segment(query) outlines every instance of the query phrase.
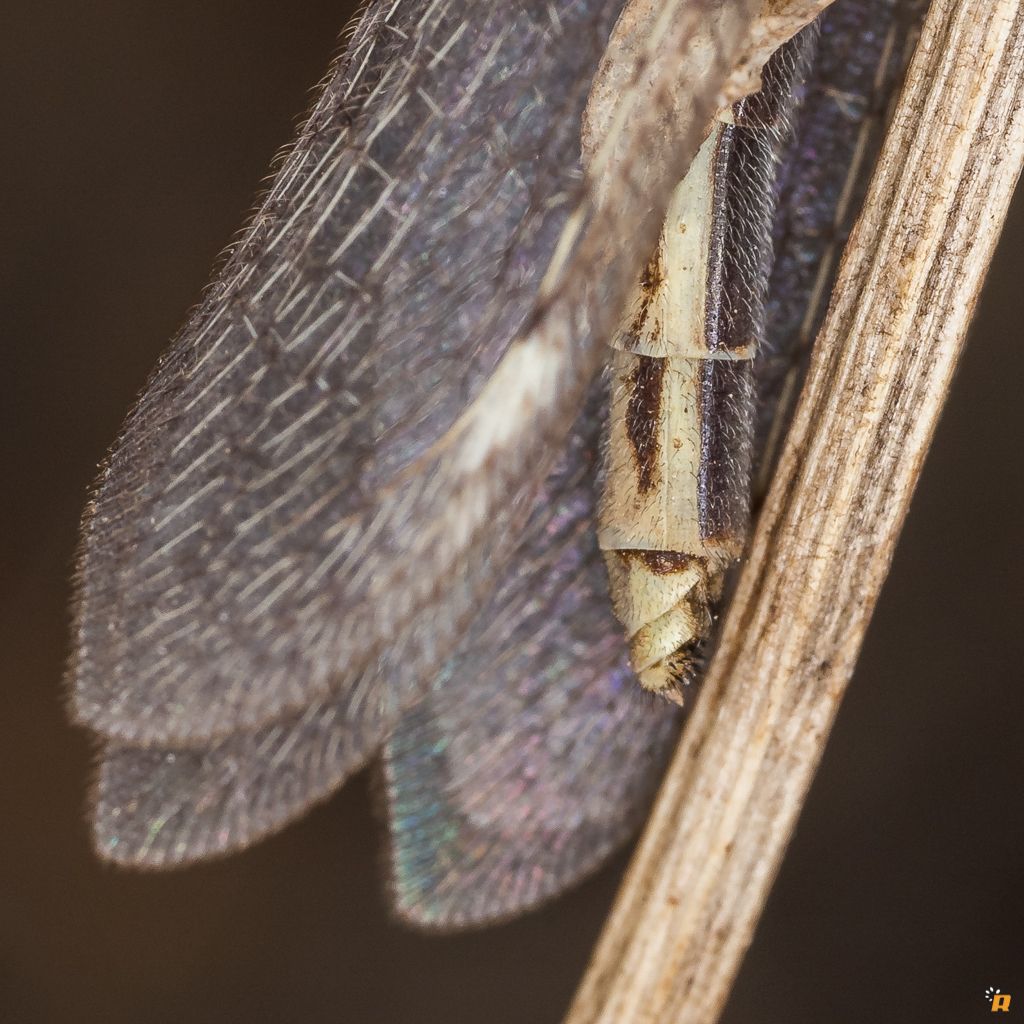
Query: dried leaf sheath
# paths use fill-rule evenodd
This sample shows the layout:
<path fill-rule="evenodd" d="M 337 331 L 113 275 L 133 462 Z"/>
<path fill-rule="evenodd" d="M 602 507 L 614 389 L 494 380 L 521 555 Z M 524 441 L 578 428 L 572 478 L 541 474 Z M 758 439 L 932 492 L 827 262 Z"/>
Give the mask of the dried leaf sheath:
<path fill-rule="evenodd" d="M 584 187 L 578 162 L 580 113 L 619 4 L 577 2 L 474 6 L 408 2 L 370 9 L 238 256 L 162 362 L 107 463 L 86 528 L 79 587 L 74 701 L 78 717 L 99 732 L 135 743 L 193 745 L 270 723 L 350 685 L 374 658 L 384 656 L 389 686 L 368 692 L 391 715 L 425 685 L 508 552 L 500 544 L 567 431 L 599 359 L 598 341 L 646 247 L 749 18 L 749 2 L 727 4 L 717 40 L 722 50 L 705 79 L 678 85 L 679 62 L 704 4 L 669 2 L 641 60 L 650 68 L 652 52 L 674 54 L 669 73 L 641 80 L 612 121 L 609 145 L 617 154 L 603 182 L 604 207 Z M 659 112 L 683 95 L 689 116 L 665 126 Z"/>

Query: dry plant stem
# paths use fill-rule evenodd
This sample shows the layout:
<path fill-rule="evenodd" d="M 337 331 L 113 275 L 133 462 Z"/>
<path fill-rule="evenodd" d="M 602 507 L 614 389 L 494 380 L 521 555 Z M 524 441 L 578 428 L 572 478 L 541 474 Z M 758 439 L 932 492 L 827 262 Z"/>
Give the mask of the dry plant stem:
<path fill-rule="evenodd" d="M 1024 14 L 1018 0 L 934 0 L 861 218 L 850 241 L 797 413 L 701 698 L 674 759 L 649 824 L 568 1018 L 568 1024 L 709 1024 L 719 1017 L 796 821 L 862 641 L 935 426 L 1024 155 Z"/>

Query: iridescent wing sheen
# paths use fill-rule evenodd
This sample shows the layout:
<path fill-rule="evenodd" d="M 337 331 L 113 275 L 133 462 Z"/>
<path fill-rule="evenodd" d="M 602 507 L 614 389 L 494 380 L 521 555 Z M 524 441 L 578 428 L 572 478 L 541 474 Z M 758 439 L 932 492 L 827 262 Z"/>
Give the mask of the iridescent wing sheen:
<path fill-rule="evenodd" d="M 679 727 L 679 710 L 640 692 L 629 664 L 627 646 L 609 605 L 606 573 L 593 526 L 604 387 L 598 387 L 573 432 L 568 450 L 549 479 L 514 557 L 515 571 L 509 572 L 425 700 L 406 715 L 385 749 L 384 765 L 389 803 L 392 897 L 398 915 L 421 926 L 450 928 L 480 925 L 519 913 L 554 896 L 597 868 L 639 825 L 647 811 Z"/>

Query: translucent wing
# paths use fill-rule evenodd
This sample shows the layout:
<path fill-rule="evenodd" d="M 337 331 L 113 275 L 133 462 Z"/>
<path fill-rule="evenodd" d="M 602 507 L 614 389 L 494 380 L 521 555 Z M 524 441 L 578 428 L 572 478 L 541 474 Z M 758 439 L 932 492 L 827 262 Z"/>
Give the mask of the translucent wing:
<path fill-rule="evenodd" d="M 405 716 L 387 755 L 393 794 L 394 884 L 401 913 L 424 922 L 465 924 L 514 913 L 558 892 L 597 866 L 636 827 L 646 810 L 679 723 L 674 709 L 640 695 L 627 661 L 625 644 L 610 609 L 604 566 L 596 545 L 593 518 L 603 387 L 596 388 L 557 466 L 545 482 L 518 547 L 495 593 L 469 630 L 457 654 L 440 673 L 428 698 Z M 204 748 L 164 749 L 108 745 L 98 775 L 95 821 L 96 845 L 110 860 L 154 866 L 177 864 L 239 848 L 278 828 L 330 793 L 375 752 L 389 724 L 370 694 L 375 680 L 370 674 L 332 700 L 252 732 L 241 732 Z M 436 878 L 438 863 L 451 865 L 452 878 Z M 452 842 L 471 856 L 456 859 Z"/>
<path fill-rule="evenodd" d="M 207 747 L 235 732 L 259 730 L 352 688 L 373 664 L 367 696 L 389 720 L 429 681 L 506 557 L 526 500 L 557 454 L 600 359 L 599 345 L 658 226 L 669 192 L 694 148 L 708 105 L 754 4 L 733 0 L 715 38 L 723 57 L 681 89 L 666 91 L 664 75 L 639 82 L 605 126 L 608 149 L 627 158 L 601 163 L 601 190 L 587 186 L 580 165 L 580 122 L 588 90 L 621 4 L 620 0 L 502 3 L 404 0 L 368 10 L 303 134 L 241 245 L 154 374 L 103 471 L 85 528 L 78 588 L 73 704 L 80 720 L 109 738 L 136 745 Z M 655 37 L 637 59 L 651 68 L 652 46 L 681 54 L 700 2 L 668 0 Z M 664 119 L 666 94 L 686 116 Z M 656 64 L 681 76 L 679 61 Z"/>
<path fill-rule="evenodd" d="M 368 673 L 334 699 L 251 732 L 238 732 L 205 747 L 149 748 L 109 744 L 102 751 L 94 792 L 93 828 L 95 847 L 105 858 L 119 863 L 152 867 L 179 865 L 243 848 L 295 819 L 315 802 L 328 796 L 377 751 L 388 725 L 379 702 L 366 699 L 376 680 Z"/>
<path fill-rule="evenodd" d="M 603 388 L 598 388 L 574 431 L 566 457 L 548 480 L 515 559 L 516 571 L 508 573 L 454 659 L 437 680 L 428 697 L 407 714 L 386 748 L 385 763 L 390 820 L 392 893 L 397 913 L 419 925 L 445 927 L 480 925 L 519 913 L 552 897 L 598 867 L 639 825 L 646 813 L 679 727 L 678 710 L 640 693 L 628 663 L 627 647 L 609 604 L 606 574 L 593 526 Z"/>
<path fill-rule="evenodd" d="M 304 138 L 244 247 L 158 369 L 106 468 L 87 533 L 82 575 L 77 702 L 80 716 L 102 731 L 144 741 L 195 741 L 239 727 L 253 728 L 328 691 L 337 673 L 364 667 L 373 647 L 438 578 L 432 560 L 451 563 L 457 555 L 425 548 L 461 546 L 435 528 L 436 506 L 408 533 L 406 509 L 460 497 L 444 487 L 437 446 L 479 393 L 529 313 L 549 251 L 569 212 L 578 179 L 578 128 L 586 87 L 609 31 L 615 4 L 576 6 L 558 26 L 540 6 L 495 5 L 468 24 L 462 5 L 402 3 L 366 19 Z M 387 607 L 372 596 L 387 587 Z"/>

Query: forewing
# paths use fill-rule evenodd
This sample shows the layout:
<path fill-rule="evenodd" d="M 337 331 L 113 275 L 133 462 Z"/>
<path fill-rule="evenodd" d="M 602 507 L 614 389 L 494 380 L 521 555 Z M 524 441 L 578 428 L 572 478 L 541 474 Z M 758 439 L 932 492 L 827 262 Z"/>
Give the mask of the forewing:
<path fill-rule="evenodd" d="M 597 868 L 632 833 L 645 816 L 680 724 L 677 709 L 640 693 L 628 661 L 627 646 L 609 603 L 605 570 L 594 530 L 596 471 L 603 389 L 598 388 L 573 432 L 567 452 L 547 481 L 509 572 L 426 698 L 406 715 L 384 751 L 390 821 L 392 892 L 398 914 L 425 927 L 461 927 L 483 924 L 518 913 L 552 897 Z"/>
<path fill-rule="evenodd" d="M 85 528 L 78 586 L 74 702 L 79 720 L 123 744 L 200 747 L 240 730 L 252 732 L 346 689 L 379 657 L 390 686 L 371 688 L 384 719 L 396 714 L 429 678 L 493 581 L 533 488 L 549 468 L 587 389 L 625 289 L 655 237 L 668 194 L 695 146 L 714 93 L 746 24 L 753 0 L 727 0 L 711 67 L 673 90 L 656 75 L 637 81 L 604 132 L 616 159 L 600 162 L 601 188 L 588 186 L 580 166 L 580 120 L 590 83 L 621 3 L 617 0 L 501 3 L 403 0 L 370 9 L 245 239 L 154 374 L 103 471 Z M 683 74 L 678 61 L 651 62 L 652 46 L 681 54 L 704 5 L 696 0 L 666 0 L 657 31 L 637 64 Z"/>

